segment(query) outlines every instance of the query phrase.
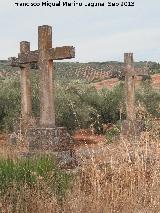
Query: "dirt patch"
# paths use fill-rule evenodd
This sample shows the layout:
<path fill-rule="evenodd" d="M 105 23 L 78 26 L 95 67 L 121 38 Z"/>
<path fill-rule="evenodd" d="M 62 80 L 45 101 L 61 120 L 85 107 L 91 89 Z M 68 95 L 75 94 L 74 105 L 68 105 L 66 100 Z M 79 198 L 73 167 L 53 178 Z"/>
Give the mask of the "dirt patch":
<path fill-rule="evenodd" d="M 104 80 L 100 82 L 94 83 L 91 85 L 95 86 L 96 89 L 99 90 L 103 88 L 111 89 L 117 85 L 118 85 L 120 81 L 119 82 L 118 78 L 112 78 L 110 79 Z"/>
<path fill-rule="evenodd" d="M 160 74 L 155 74 L 151 76 L 152 82 L 153 89 L 154 88 L 160 89 Z"/>
<path fill-rule="evenodd" d="M 74 142 L 75 146 L 80 146 L 86 144 L 97 144 L 105 141 L 106 140 L 105 136 L 101 135 L 93 134 L 95 133 L 91 130 L 87 129 L 83 129 L 76 131 L 74 135 L 72 137 L 75 143 Z"/>
<path fill-rule="evenodd" d="M 111 89 L 120 83 L 119 79 L 117 78 L 110 78 L 112 79 L 103 80 L 99 82 L 94 83 L 91 85 L 95 86 L 96 89 L 99 90 L 103 88 Z M 158 89 L 160 89 L 160 74 L 153 74 L 155 75 L 151 75 L 152 83 L 153 88 Z M 142 82 L 142 78 L 141 76 L 137 76 L 136 79 L 136 86 L 140 86 L 141 80 Z"/>
<path fill-rule="evenodd" d="M 8 136 L 6 135 L 8 134 L 0 134 L 0 145 L 5 145 L 7 141 Z"/>

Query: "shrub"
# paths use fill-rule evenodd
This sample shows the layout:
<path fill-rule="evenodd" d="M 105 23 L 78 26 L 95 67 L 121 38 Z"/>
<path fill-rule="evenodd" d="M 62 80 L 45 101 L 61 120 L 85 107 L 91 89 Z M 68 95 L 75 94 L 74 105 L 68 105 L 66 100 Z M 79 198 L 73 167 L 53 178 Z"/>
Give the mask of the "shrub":
<path fill-rule="evenodd" d="M 74 131 L 73 130 L 81 128 L 87 128 L 90 124 L 92 122 L 92 118 L 91 115 L 95 113 L 96 110 L 93 107 L 81 100 L 81 95 L 80 97 L 79 92 L 81 93 L 85 92 L 73 83 L 66 87 L 65 85 L 58 85 L 57 88 L 55 101 L 56 111 L 56 122 L 58 126 L 65 126 L 70 130 Z M 82 89 L 86 85 L 82 84 L 81 84 Z"/>
<path fill-rule="evenodd" d="M 150 116 L 159 118 L 160 116 L 160 92 L 153 89 L 148 81 L 146 81 L 142 86 L 142 88 L 136 92 L 136 100 L 140 102 L 142 104 L 143 104 Z"/>
<path fill-rule="evenodd" d="M 14 119 L 16 119 L 19 117 L 20 111 L 20 84 L 17 79 L 18 78 L 7 78 L 1 82 L 0 87 L 0 130 L 5 129 L 11 130 L 13 126 Z"/>
<path fill-rule="evenodd" d="M 112 122 L 116 122 L 119 118 L 119 111 L 123 101 L 122 85 L 119 86 L 110 91 L 110 90 L 105 89 L 98 91 L 93 87 L 80 81 L 74 81 L 68 82 L 61 81 L 57 82 L 55 98 L 56 114 L 56 120 L 57 126 L 66 126 L 69 130 L 73 130 L 81 128 L 87 128 L 91 125 L 95 127 L 98 131 L 102 131 L 102 123 Z M 18 119 L 20 116 L 20 84 L 18 79 L 14 78 L 4 80 L 1 85 L 0 96 L 0 119 L 0 129 L 12 130 L 13 125 L 13 121 Z M 35 72 L 32 76 L 32 83 L 33 109 L 33 114 L 35 117 L 39 117 L 39 85 L 37 82 L 38 75 Z"/>
<path fill-rule="evenodd" d="M 73 80 L 69 82 L 67 81 L 57 81 L 56 84 L 55 102 L 56 118 L 56 122 L 57 126 L 64 126 L 68 128 L 68 130 L 73 131 L 80 128 L 88 128 L 91 126 L 95 128 L 97 132 L 102 133 L 102 127 L 104 123 L 116 123 L 121 119 L 125 118 L 124 90 L 122 82 L 111 90 L 106 89 L 102 89 L 98 91 L 93 87 L 89 84 L 87 84 L 82 81 L 77 81 Z M 0 87 L 0 130 L 12 130 L 14 121 L 20 117 L 20 84 L 17 78 L 7 78 L 1 82 Z M 136 99 L 141 102 L 150 114 L 155 117 L 159 117 L 160 115 L 159 105 L 160 101 L 160 93 L 155 91 L 147 84 L 142 87 L 142 89 L 138 91 L 137 90 Z M 32 91 L 33 101 L 32 99 L 33 107 L 33 116 L 39 117 L 39 113 L 40 109 L 39 104 L 39 90 L 38 77 L 37 73 L 32 73 Z M 120 115 L 120 109 L 122 113 L 120 117 Z"/>
<path fill-rule="evenodd" d="M 96 111 L 96 113 L 92 114 L 92 120 L 94 124 L 94 126 L 98 132 L 102 132 L 102 124 L 107 123 L 116 123 L 120 118 L 120 109 L 123 108 L 124 108 L 124 99 L 123 84 L 119 84 L 119 85 L 112 89 L 113 90 L 103 89 L 99 91 L 98 91 L 94 88 L 89 88 L 86 92 L 81 94 L 81 100 L 85 102 L 87 104 L 93 107 Z M 124 118 L 124 113 L 123 116 Z"/>

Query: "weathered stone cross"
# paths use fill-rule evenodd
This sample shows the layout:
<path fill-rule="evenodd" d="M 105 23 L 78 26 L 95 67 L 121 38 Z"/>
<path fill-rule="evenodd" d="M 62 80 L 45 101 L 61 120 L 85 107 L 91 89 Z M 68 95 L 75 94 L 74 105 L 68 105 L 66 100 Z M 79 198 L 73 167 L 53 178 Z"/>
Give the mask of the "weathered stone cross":
<path fill-rule="evenodd" d="M 148 70 L 146 69 L 139 69 L 134 67 L 133 54 L 134 53 L 124 53 L 124 60 L 125 68 L 124 72 L 125 78 L 125 83 L 126 101 L 126 107 L 127 119 L 128 125 L 131 131 L 135 131 L 133 130 L 133 126 L 135 127 L 136 118 L 135 101 L 135 77 L 138 76 L 144 76 L 148 75 Z"/>
<path fill-rule="evenodd" d="M 125 72 L 125 80 L 126 98 L 126 106 L 127 120 L 131 120 L 131 121 L 135 120 L 136 116 L 135 111 L 135 71 L 133 63 L 133 53 L 124 53 Z"/>
<path fill-rule="evenodd" d="M 17 58 L 9 58 L 9 65 L 10 65 L 14 67 L 20 67 L 21 71 L 20 74 L 21 72 L 21 110 L 22 118 L 23 122 L 28 123 L 32 115 L 32 95 L 31 90 L 30 73 L 30 67 L 29 63 L 23 64 L 19 63 Z M 30 50 L 30 43 L 26 41 L 22 41 L 21 43 L 20 41 L 20 53 L 23 54 L 29 54 Z"/>
<path fill-rule="evenodd" d="M 21 82 L 22 90 L 22 104 L 22 115 L 31 115 L 31 95 L 27 95 L 30 90 L 30 85 L 29 81 L 28 68 L 29 64 L 32 63 L 38 62 L 38 64 L 40 75 L 40 125 L 43 127 L 55 127 L 55 119 L 54 96 L 54 87 L 53 80 L 54 82 L 53 69 L 53 60 L 58 60 L 74 58 L 75 56 L 75 48 L 72 46 L 66 46 L 62 47 L 52 48 L 52 27 L 47 25 L 38 27 L 38 50 L 34 51 L 30 51 L 29 47 L 29 43 L 25 42 L 22 42 L 22 46 L 21 51 L 18 55 L 18 58 L 10 58 L 10 64 L 13 66 L 20 66 L 23 72 L 24 70 L 24 74 L 21 74 L 22 80 L 21 78 Z"/>

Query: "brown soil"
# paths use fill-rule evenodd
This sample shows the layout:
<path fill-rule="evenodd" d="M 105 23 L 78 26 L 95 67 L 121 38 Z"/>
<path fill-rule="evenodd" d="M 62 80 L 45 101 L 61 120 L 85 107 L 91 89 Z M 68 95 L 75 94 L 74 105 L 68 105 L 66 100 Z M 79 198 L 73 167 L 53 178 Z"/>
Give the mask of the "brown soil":
<path fill-rule="evenodd" d="M 155 74 L 151 76 L 152 78 L 152 85 L 153 87 L 158 89 L 159 88 L 160 90 L 160 74 Z"/>
<path fill-rule="evenodd" d="M 72 136 L 75 142 L 76 147 L 77 146 L 87 144 L 95 144 L 100 143 L 105 141 L 105 136 L 101 135 L 97 135 L 92 132 L 91 130 L 87 129 L 82 129 L 77 131 L 76 131 L 74 135 Z"/>
<path fill-rule="evenodd" d="M 103 88 L 111 89 L 115 86 L 118 85 L 119 81 L 118 78 L 112 78 L 110 79 L 104 80 L 100 82 L 94 83 L 93 82 L 93 86 L 95 86 L 97 90 L 99 90 Z"/>
<path fill-rule="evenodd" d="M 8 136 L 5 134 L 0 134 L 0 144 L 1 146 L 6 144 L 7 138 Z"/>
<path fill-rule="evenodd" d="M 94 83 L 91 85 L 95 86 L 96 89 L 99 90 L 103 88 L 111 89 L 115 86 L 119 84 L 120 80 L 119 82 L 118 78 L 110 78 L 112 79 L 103 80 L 99 82 Z M 155 74 L 151 76 L 152 84 L 153 88 L 158 89 L 160 89 L 160 74 Z M 140 83 L 142 78 L 139 76 L 138 75 L 136 82 L 137 87 Z"/>

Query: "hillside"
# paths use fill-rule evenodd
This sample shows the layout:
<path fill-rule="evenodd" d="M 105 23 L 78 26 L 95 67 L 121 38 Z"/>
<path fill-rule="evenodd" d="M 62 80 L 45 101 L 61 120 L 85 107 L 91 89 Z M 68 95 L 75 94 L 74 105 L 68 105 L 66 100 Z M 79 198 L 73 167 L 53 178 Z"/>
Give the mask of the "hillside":
<path fill-rule="evenodd" d="M 57 79 L 70 80 L 72 79 L 77 80 L 82 80 L 88 82 L 98 82 L 100 81 L 109 79 L 114 78 L 122 79 L 122 72 L 124 69 L 124 63 L 120 62 L 112 61 L 108 62 L 95 62 L 83 63 L 75 62 L 77 63 L 71 62 L 57 62 L 55 63 L 56 77 Z M 18 68 L 13 68 L 7 65 L 7 61 L 3 60 L 0 60 L 0 78 L 4 78 L 8 76 L 17 76 L 21 73 L 20 72 Z M 135 67 L 142 68 L 146 67 L 149 68 L 149 71 L 151 75 L 156 74 L 160 73 L 160 64 L 155 62 L 148 62 L 144 61 L 146 62 L 135 62 Z M 158 84 L 159 80 L 155 75 L 154 80 L 156 85 Z M 32 64 L 30 68 L 35 69 L 38 67 L 34 64 Z"/>

